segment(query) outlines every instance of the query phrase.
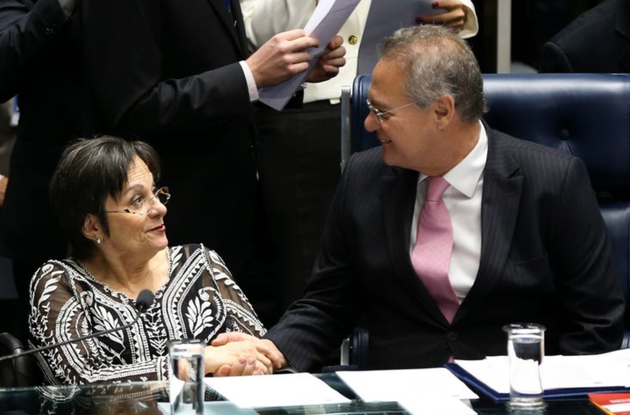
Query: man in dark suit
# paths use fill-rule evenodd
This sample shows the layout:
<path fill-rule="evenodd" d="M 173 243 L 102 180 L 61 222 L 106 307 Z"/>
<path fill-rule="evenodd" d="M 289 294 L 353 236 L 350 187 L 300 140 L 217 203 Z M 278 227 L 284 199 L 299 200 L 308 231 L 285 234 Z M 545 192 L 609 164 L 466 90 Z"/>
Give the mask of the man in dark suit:
<path fill-rule="evenodd" d="M 48 200 L 48 183 L 64 146 L 72 139 L 81 136 L 81 113 L 82 101 L 80 92 L 82 77 L 80 48 L 75 39 L 78 33 L 77 20 L 72 18 L 77 0 L 0 0 L 0 102 L 6 101 L 19 93 L 20 117 L 17 140 L 11 154 L 7 191 L 0 222 L 2 255 L 12 259 L 15 284 L 20 298 L 13 333 L 24 340 L 27 334 L 28 288 L 31 277 L 43 262 L 52 258 L 62 259 L 67 255 L 67 240 L 58 228 Z"/>
<path fill-rule="evenodd" d="M 546 325 L 546 353 L 578 354 L 606 352 L 621 346 L 624 299 L 609 262 L 609 240 L 584 164 L 576 157 L 495 131 L 479 120 L 485 110 L 482 77 L 472 51 L 464 42 L 443 27 L 419 27 L 400 30 L 382 43 L 382 58 L 373 72 L 368 104 L 371 110 L 364 127 L 376 132 L 383 146 L 354 155 L 344 172 L 327 223 L 321 251 L 304 298 L 294 304 L 260 344 L 261 350 L 272 356 L 277 368 L 290 364 L 301 371 L 314 370 L 363 316 L 369 333 L 369 367 L 377 369 L 441 366 L 450 358 L 475 359 L 506 353 L 505 324 L 527 321 Z M 223 335 L 216 343 L 239 339 L 239 335 Z"/>
<path fill-rule="evenodd" d="M 630 0 L 607 0 L 581 15 L 556 35 L 543 46 L 540 71 L 550 73 L 630 73 Z"/>
<path fill-rule="evenodd" d="M 309 67 L 307 49 L 320 43 L 300 29 L 278 34 L 249 57 L 239 0 L 179 0 L 153 1 L 130 0 L 95 0 L 83 3 L 82 11 L 85 60 L 89 102 L 89 132 L 136 136 L 151 143 L 162 157 L 163 167 L 162 183 L 168 185 L 173 196 L 166 223 L 171 244 L 202 242 L 220 254 L 266 324 L 277 320 L 278 304 L 274 304 L 275 283 L 266 279 L 264 266 L 273 252 L 264 239 L 265 222 L 257 187 L 253 115 L 258 89 L 281 83 Z M 331 52 L 320 58 L 320 65 L 308 78 L 315 81 L 330 79 L 344 62 L 340 37 L 329 44 Z"/>

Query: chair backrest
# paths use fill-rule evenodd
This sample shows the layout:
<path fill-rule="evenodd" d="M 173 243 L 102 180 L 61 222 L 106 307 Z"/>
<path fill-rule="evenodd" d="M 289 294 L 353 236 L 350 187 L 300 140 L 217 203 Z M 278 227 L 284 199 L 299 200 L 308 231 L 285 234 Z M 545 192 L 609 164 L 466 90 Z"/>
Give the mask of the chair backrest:
<path fill-rule="evenodd" d="M 17 387 L 36 386 L 41 384 L 41 372 L 30 356 L 21 356 L 14 359 L 0 362 L 0 387 Z M 22 343 L 15 337 L 8 333 L 0 333 L 0 356 L 6 356 L 21 353 L 24 349 Z"/>
<path fill-rule="evenodd" d="M 517 137 L 559 149 L 580 157 L 586 164 L 594 190 L 598 195 L 601 211 L 612 241 L 612 260 L 621 280 L 627 304 L 625 319 L 626 334 L 623 347 L 630 347 L 630 131 L 630 75 L 596 74 L 516 74 L 512 75 L 492 74 L 484 76 L 484 91 L 489 110 L 484 118 L 491 127 Z M 350 95 L 341 98 L 346 100 L 345 110 L 350 111 L 347 128 L 342 131 L 342 140 L 349 143 L 350 151 L 342 155 L 342 166 L 350 152 L 362 151 L 380 144 L 373 133 L 367 133 L 363 127 L 363 122 L 369 111 L 366 104 L 367 94 L 371 80 L 370 75 L 361 75 L 356 78 Z"/>

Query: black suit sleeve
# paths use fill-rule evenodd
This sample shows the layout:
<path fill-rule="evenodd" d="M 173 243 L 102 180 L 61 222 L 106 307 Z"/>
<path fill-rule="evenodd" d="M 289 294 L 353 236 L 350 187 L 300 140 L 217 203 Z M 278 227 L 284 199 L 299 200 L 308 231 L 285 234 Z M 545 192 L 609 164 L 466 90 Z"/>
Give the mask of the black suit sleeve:
<path fill-rule="evenodd" d="M 573 158 L 568 166 L 562 191 L 560 206 L 555 233 L 555 252 L 551 252 L 552 265 L 556 270 L 555 285 L 561 300 L 565 305 L 568 314 L 566 324 L 562 325 L 558 338 L 559 352 L 563 354 L 586 354 L 609 351 L 619 348 L 623 330 L 624 299 L 618 278 L 613 269 L 610 260 L 610 245 L 606 229 L 596 199 L 591 191 L 589 176 L 581 159 Z"/>
<path fill-rule="evenodd" d="M 339 347 L 343 339 L 357 323 L 359 310 L 364 308 L 359 304 L 365 296 L 357 279 L 351 263 L 352 248 L 349 241 L 348 226 L 346 211 L 351 201 L 347 200 L 349 181 L 355 158 L 352 158 L 345 169 L 341 183 L 333 200 L 324 232 L 320 253 L 316 261 L 311 279 L 306 288 L 304 297 L 293 304 L 277 325 L 270 330 L 265 337 L 273 341 L 293 366 L 300 371 L 312 371 L 318 369 L 334 348 Z"/>
<path fill-rule="evenodd" d="M 20 82 L 20 75 L 28 65 L 32 63 L 40 54 L 56 37 L 62 30 L 68 20 L 57 0 L 40 0 L 34 5 L 26 0 L 0 0 L 0 102 L 5 102 L 18 93 Z"/>
<path fill-rule="evenodd" d="M 573 73 L 574 71 L 571 62 L 563 50 L 556 44 L 552 42 L 548 42 L 543 46 L 540 67 L 540 73 Z"/>
<path fill-rule="evenodd" d="M 209 130 L 211 125 L 242 115 L 249 115 L 252 110 L 246 80 L 236 58 L 224 66 L 216 66 L 210 53 L 220 54 L 219 46 L 221 42 L 217 37 L 208 36 L 208 30 L 198 35 L 210 46 L 207 56 L 174 55 L 172 50 L 187 49 L 191 45 L 175 44 L 171 34 L 192 23 L 187 21 L 176 21 L 163 5 L 172 2 L 148 0 L 91 0 L 83 3 L 84 51 L 86 58 L 87 81 L 93 101 L 93 109 L 107 130 L 118 132 L 131 132 L 145 136 L 152 136 L 201 133 Z M 219 35 L 225 33 L 216 18 L 208 12 L 209 19 L 205 23 Z M 178 2 L 177 7 L 193 7 Z"/>

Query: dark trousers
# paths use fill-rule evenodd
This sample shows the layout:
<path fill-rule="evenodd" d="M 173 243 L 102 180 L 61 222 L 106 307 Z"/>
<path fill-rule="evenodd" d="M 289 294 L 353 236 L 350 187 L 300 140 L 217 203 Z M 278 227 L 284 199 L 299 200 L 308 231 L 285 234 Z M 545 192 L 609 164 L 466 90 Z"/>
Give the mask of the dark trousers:
<path fill-rule="evenodd" d="M 302 296 L 306 283 L 310 277 L 315 258 L 319 250 L 320 241 L 328 210 L 340 176 L 340 105 L 331 105 L 328 101 L 306 104 L 300 109 L 286 109 L 280 112 L 267 108 L 259 108 L 257 114 L 258 135 L 257 144 L 263 199 L 267 215 L 270 233 L 278 254 L 277 274 L 279 281 L 278 293 L 283 310 Z"/>
<path fill-rule="evenodd" d="M 10 332 L 26 345 L 28 340 L 29 332 L 28 318 L 30 313 L 29 288 L 31 279 L 37 270 L 42 264 L 42 262 L 34 263 L 23 261 L 13 261 L 13 273 L 15 285 L 17 291 L 18 297 L 15 304 L 14 313 L 11 317 L 12 321 L 12 326 Z"/>

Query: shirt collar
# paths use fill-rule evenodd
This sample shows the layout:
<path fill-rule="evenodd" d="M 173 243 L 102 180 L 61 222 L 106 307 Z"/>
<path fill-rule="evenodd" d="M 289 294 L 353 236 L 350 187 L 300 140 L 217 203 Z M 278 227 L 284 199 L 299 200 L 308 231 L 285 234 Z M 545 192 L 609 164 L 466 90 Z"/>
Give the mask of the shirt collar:
<path fill-rule="evenodd" d="M 482 122 L 479 121 L 480 127 L 480 131 L 478 140 L 475 146 L 464 159 L 443 176 L 451 186 L 469 198 L 473 196 L 478 183 L 486 164 L 488 149 L 488 142 L 487 133 Z M 419 178 L 419 182 L 423 181 L 428 176 L 421 173 Z"/>

